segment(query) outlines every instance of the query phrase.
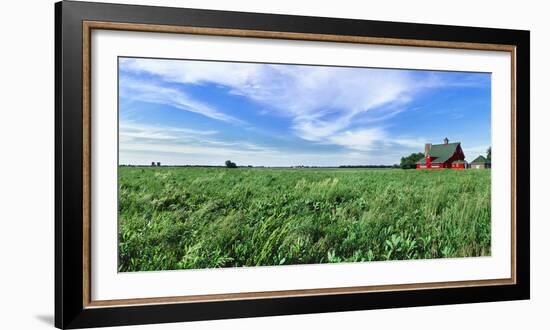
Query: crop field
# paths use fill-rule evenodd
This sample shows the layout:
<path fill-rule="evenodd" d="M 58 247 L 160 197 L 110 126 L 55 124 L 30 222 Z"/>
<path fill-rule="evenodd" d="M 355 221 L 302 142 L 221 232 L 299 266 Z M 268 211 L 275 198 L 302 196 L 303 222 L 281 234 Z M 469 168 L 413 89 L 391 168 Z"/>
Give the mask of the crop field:
<path fill-rule="evenodd" d="M 485 256 L 491 253 L 491 235 L 490 170 L 439 170 L 427 171 L 392 169 L 307 169 L 164 167 L 119 167 L 119 272 L 139 271 L 323 263 Z"/>

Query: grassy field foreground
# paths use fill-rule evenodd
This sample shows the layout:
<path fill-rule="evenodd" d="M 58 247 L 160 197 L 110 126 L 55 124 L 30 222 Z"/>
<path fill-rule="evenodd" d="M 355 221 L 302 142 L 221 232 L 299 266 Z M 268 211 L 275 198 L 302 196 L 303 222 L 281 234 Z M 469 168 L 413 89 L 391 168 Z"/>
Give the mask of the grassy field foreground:
<path fill-rule="evenodd" d="M 224 267 L 415 259 L 490 255 L 490 170 L 437 170 L 431 171 L 403 170 L 335 169 L 282 169 L 158 168 L 119 167 L 119 271 L 165 270 Z"/>

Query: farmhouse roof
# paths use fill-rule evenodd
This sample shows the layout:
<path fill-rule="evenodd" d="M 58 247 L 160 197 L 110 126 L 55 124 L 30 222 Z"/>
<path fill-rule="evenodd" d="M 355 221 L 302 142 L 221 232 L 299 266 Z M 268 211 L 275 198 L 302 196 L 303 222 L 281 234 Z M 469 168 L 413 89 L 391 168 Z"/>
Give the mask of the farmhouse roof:
<path fill-rule="evenodd" d="M 471 162 L 471 164 L 486 164 L 491 162 L 487 160 L 484 156 L 480 155 L 478 157 Z"/>
<path fill-rule="evenodd" d="M 430 157 L 431 155 L 431 162 L 435 164 L 439 163 L 443 163 L 453 156 L 457 148 L 460 144 L 460 142 L 453 142 L 455 143 L 441 144 L 435 144 L 431 145 L 429 152 Z M 426 164 L 425 158 L 423 158 L 416 163 L 422 165 Z"/>

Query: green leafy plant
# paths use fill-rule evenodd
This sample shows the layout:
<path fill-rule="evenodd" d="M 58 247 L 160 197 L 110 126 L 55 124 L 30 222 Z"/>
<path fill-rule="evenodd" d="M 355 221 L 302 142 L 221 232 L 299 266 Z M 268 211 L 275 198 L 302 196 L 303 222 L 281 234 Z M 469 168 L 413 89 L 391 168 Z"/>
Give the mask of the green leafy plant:
<path fill-rule="evenodd" d="M 154 167 L 119 167 L 119 216 L 118 220 L 119 272 L 138 271 L 321 263 L 356 262 L 482 256 L 491 255 L 490 171 L 404 171 L 397 169 L 335 169 L 209 168 Z"/>

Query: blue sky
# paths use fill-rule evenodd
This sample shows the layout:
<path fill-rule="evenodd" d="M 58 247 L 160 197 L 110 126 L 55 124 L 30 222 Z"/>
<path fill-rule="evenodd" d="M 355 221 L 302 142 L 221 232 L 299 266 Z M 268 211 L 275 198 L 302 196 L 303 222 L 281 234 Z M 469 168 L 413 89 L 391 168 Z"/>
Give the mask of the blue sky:
<path fill-rule="evenodd" d="M 490 147 L 491 127 L 491 76 L 487 73 L 475 73 L 272 64 L 129 58 L 119 58 L 119 164 L 150 164 L 153 160 L 168 165 L 222 165 L 229 159 L 240 165 L 269 166 L 313 165 L 320 166 L 387 164 L 399 163 L 400 158 L 413 152 L 421 152 L 425 143 L 440 143 L 447 136 L 451 142 L 461 141 L 467 160 L 472 160 Z"/>

